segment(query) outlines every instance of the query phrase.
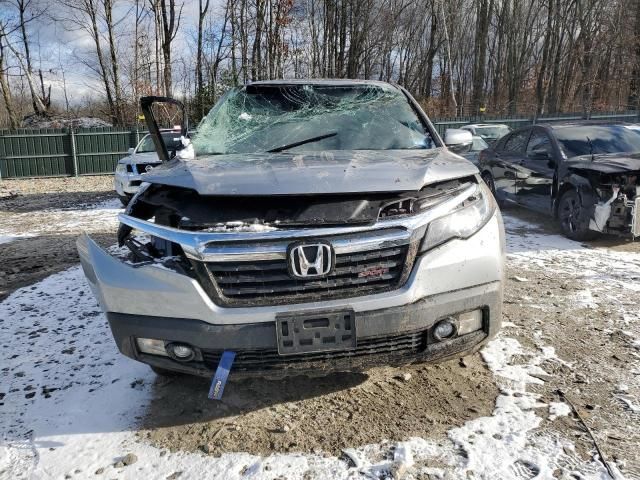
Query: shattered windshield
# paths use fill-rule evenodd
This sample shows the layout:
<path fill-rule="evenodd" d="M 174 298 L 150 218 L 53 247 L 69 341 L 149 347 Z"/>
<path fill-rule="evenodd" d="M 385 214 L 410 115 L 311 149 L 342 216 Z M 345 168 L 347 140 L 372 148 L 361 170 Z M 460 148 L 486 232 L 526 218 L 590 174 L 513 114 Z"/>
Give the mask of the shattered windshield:
<path fill-rule="evenodd" d="M 595 154 L 620 153 L 625 153 L 640 152 L 640 131 L 639 127 L 622 125 L 589 125 L 587 126 L 565 127 L 555 129 L 554 133 L 559 143 L 562 150 L 568 158 L 576 156 Z"/>
<path fill-rule="evenodd" d="M 348 150 L 428 149 L 436 146 L 428 131 L 401 91 L 391 86 L 377 85 L 251 85 L 231 93 L 217 104 L 198 127 L 193 143 L 197 155 L 239 153 L 256 153 L 272 151 L 300 152 L 305 151 Z"/>

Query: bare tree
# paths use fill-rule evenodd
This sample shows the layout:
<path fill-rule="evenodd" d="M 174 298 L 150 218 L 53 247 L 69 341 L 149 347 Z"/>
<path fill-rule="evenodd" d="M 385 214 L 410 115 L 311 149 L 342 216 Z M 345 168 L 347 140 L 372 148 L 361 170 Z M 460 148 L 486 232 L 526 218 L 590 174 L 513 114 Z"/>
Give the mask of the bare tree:
<path fill-rule="evenodd" d="M 13 104 L 13 100 L 8 79 L 8 68 L 6 64 L 6 34 L 5 36 L 6 29 L 6 25 L 0 23 L 0 89 L 9 121 L 9 125 L 12 130 L 18 128 L 19 124 Z"/>
<path fill-rule="evenodd" d="M 172 73 L 171 54 L 172 44 L 179 30 L 184 3 L 180 3 L 179 7 L 176 9 L 176 0 L 150 0 L 150 5 L 161 28 L 160 44 L 163 58 L 163 80 L 165 95 L 170 96 L 172 89 Z"/>
<path fill-rule="evenodd" d="M 195 77 L 196 75 L 196 93 L 200 98 L 199 104 L 200 110 L 200 117 L 204 116 L 204 102 L 202 101 L 203 89 L 203 33 L 203 29 L 209 6 L 209 0 L 198 0 L 198 24 L 197 41 L 196 64 Z"/>

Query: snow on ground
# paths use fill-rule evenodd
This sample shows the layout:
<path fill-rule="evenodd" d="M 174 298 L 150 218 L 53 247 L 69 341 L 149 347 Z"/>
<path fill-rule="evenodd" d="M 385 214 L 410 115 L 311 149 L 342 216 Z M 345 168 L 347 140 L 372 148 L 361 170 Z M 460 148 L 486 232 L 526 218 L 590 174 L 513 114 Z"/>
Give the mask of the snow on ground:
<path fill-rule="evenodd" d="M 505 226 L 507 233 L 507 247 L 509 264 L 519 270 L 519 274 L 526 277 L 527 270 L 538 267 L 546 270 L 549 274 L 558 275 L 568 279 L 579 280 L 590 287 L 574 293 L 573 301 L 576 307 L 597 308 L 597 295 L 618 306 L 617 314 L 608 317 L 609 327 L 623 329 L 626 334 L 640 341 L 640 310 L 635 302 L 629 298 L 628 292 L 640 292 L 640 254 L 632 252 L 622 252 L 604 248 L 584 248 L 582 244 L 558 235 L 552 235 L 535 232 L 528 223 L 511 216 L 505 216 Z"/>
<path fill-rule="evenodd" d="M 148 368 L 118 354 L 107 324 L 86 283 L 80 267 L 74 267 L 15 292 L 0 304 L 0 337 L 5 340 L 0 351 L 0 429 L 3 438 L 0 447 L 0 478 L 14 479 L 85 478 L 89 476 L 124 479 L 145 478 L 210 478 L 219 479 L 386 478 L 390 476 L 468 478 L 549 478 L 558 467 L 570 465 L 577 478 L 610 478 L 598 461 L 584 462 L 573 456 L 573 443 L 556 433 L 533 433 L 542 421 L 542 414 L 551 411 L 555 417 L 566 414 L 566 406 L 543 403 L 528 387 L 542 382 L 544 361 L 560 361 L 551 346 L 539 344 L 537 350 L 528 350 L 504 332 L 481 352 L 501 390 L 492 416 L 477 418 L 449 431 L 449 443 L 416 438 L 404 442 L 362 446 L 353 445 L 344 459 L 304 454 L 287 454 L 262 457 L 240 453 L 227 454 L 218 458 L 196 453 L 168 453 L 144 443 L 135 436 L 135 420 L 143 414 L 151 398 L 151 386 L 155 378 Z M 625 260 L 634 272 L 640 273 L 639 255 L 620 254 L 606 250 L 587 251 L 578 244 L 553 235 L 530 234 L 523 241 L 519 235 L 508 235 L 510 261 L 520 263 L 525 278 L 527 262 L 534 261 L 558 273 L 570 272 L 593 279 L 593 291 L 602 279 L 621 285 L 639 286 L 607 267 L 613 260 Z M 62 211 L 60 228 L 106 222 L 115 222 L 116 205 L 102 206 L 96 212 Z M 507 216 L 507 226 L 511 231 L 527 227 L 524 223 Z M 118 463 L 131 452 L 138 460 L 128 466 Z M 638 315 L 630 306 L 621 305 L 626 316 Z M 638 408 L 621 393 L 620 401 L 629 401 L 630 408 Z"/>
<path fill-rule="evenodd" d="M 0 244 L 4 244 L 12 242 L 20 239 L 23 238 L 29 237 L 30 235 L 23 234 L 19 235 L 8 235 L 0 234 Z"/>
<path fill-rule="evenodd" d="M 20 237 L 50 234 L 61 234 L 66 232 L 106 230 L 116 229 L 118 225 L 117 214 L 122 212 L 122 205 L 116 198 L 92 206 L 88 208 L 80 206 L 72 209 L 64 208 L 54 208 L 17 214 L 13 216 L 16 225 L 27 223 L 31 225 L 28 232 L 18 231 L 13 224 L 5 224 L 0 227 L 0 244 L 3 237 Z M 26 222 L 20 221 L 21 217 L 29 220 Z"/>

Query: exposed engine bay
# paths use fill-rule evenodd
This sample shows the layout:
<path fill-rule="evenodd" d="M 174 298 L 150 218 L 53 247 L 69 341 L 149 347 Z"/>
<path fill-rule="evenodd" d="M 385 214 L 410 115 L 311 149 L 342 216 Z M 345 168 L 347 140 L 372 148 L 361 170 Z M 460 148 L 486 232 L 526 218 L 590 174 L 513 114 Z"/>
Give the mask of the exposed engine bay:
<path fill-rule="evenodd" d="M 379 220 L 412 215 L 440 202 L 476 181 L 472 176 L 428 185 L 417 192 L 366 193 L 294 196 L 290 195 L 276 196 L 222 196 L 200 195 L 196 191 L 179 187 L 156 184 L 146 185 L 130 203 L 126 211 L 127 215 L 144 220 L 153 219 L 156 224 L 194 232 L 256 232 L 274 230 L 280 228 L 305 228 L 353 225 L 370 225 Z M 145 243 L 130 235 L 133 229 L 122 222 L 118 231 L 118 245 L 128 247 L 136 261 L 150 261 L 155 258 L 181 256 L 180 246 L 154 237 Z"/>
<path fill-rule="evenodd" d="M 584 172 L 594 189 L 597 197 L 589 227 L 592 230 L 605 233 L 636 237 L 640 235 L 640 176 L 640 172 L 611 173 L 593 172 Z"/>

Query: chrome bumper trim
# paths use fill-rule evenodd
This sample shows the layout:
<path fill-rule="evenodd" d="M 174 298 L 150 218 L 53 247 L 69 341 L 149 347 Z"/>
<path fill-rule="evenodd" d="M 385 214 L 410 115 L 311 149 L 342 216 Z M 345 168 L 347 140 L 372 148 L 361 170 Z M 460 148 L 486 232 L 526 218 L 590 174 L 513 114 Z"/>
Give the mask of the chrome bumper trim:
<path fill-rule="evenodd" d="M 347 240 L 336 239 L 334 245 L 337 253 L 348 253 L 381 247 L 405 244 L 409 242 L 414 231 L 422 228 L 435 219 L 445 215 L 467 198 L 477 191 L 478 185 L 472 184 L 455 195 L 417 215 L 382 220 L 370 225 L 338 227 L 291 229 L 279 229 L 257 232 L 194 232 L 160 225 L 123 214 L 118 215 L 120 222 L 133 228 L 154 236 L 180 245 L 187 256 L 193 259 L 203 261 L 231 261 L 241 256 L 247 260 L 283 258 L 289 241 L 316 237 L 330 237 L 371 231 L 373 235 L 360 236 Z M 234 245 L 229 244 L 234 242 L 247 242 Z M 258 249 L 256 242 L 261 242 Z"/>

